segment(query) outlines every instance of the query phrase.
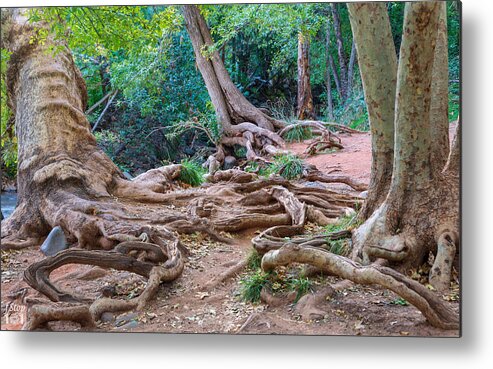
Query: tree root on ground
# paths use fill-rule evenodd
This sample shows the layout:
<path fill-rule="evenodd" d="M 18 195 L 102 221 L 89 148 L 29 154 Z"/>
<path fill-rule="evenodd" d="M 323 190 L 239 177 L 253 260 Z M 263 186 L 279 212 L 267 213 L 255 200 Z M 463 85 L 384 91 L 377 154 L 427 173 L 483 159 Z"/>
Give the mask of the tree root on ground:
<path fill-rule="evenodd" d="M 269 251 L 262 259 L 262 267 L 263 271 L 269 271 L 279 266 L 287 265 L 291 263 L 304 263 L 313 265 L 327 272 L 337 275 L 342 278 L 350 280 L 356 283 L 367 285 L 376 284 L 391 290 L 419 309 L 432 326 L 444 329 L 459 329 L 459 320 L 455 313 L 448 307 L 442 299 L 424 286 L 390 268 L 375 265 L 363 266 L 345 257 L 339 256 L 318 248 L 310 247 L 303 247 L 299 245 L 287 243 L 278 250 Z"/>
<path fill-rule="evenodd" d="M 334 219 L 349 208 L 358 206 L 362 200 L 351 195 L 341 194 L 329 189 L 308 187 L 302 183 L 296 184 L 281 178 L 259 179 L 254 175 L 239 171 L 217 172 L 210 176 L 209 183 L 200 188 L 167 193 L 161 192 L 173 187 L 164 182 L 176 179 L 178 167 L 156 169 L 150 174 L 137 177 L 137 182 L 146 183 L 139 188 L 147 188 L 144 196 L 149 204 L 142 215 L 142 206 L 134 201 L 142 201 L 141 195 L 131 195 L 129 200 L 124 196 L 133 184 L 125 183 L 125 191 L 117 191 L 122 197 L 116 199 L 106 198 L 95 200 L 78 197 L 75 193 L 60 191 L 55 198 L 46 197 L 43 210 L 43 223 L 61 225 L 69 242 L 77 245 L 29 266 L 24 275 L 25 281 L 33 288 L 51 300 L 50 308 L 39 308 L 34 323 L 29 323 L 26 327 L 42 326 L 36 321 L 63 320 L 78 320 L 74 312 L 80 312 L 82 321 L 86 322 L 85 308 L 74 308 L 74 306 L 88 306 L 95 323 L 104 311 L 141 310 L 157 293 L 160 283 L 172 281 L 180 276 L 184 266 L 183 256 L 188 252 L 174 233 L 202 232 L 217 240 L 231 243 L 230 239 L 220 233 L 261 227 L 294 226 L 301 232 L 306 217 L 316 211 L 326 219 Z M 100 298 L 92 302 L 80 296 L 73 296 L 60 290 L 50 282 L 49 276 L 52 271 L 68 263 L 93 265 L 106 269 L 125 270 L 148 278 L 148 283 L 141 295 L 129 301 L 106 298 Z M 240 261 L 232 273 L 227 272 L 224 278 L 228 278 L 246 265 L 246 261 Z M 156 194 L 163 205 L 153 198 Z M 65 304 L 71 304 L 64 313 Z"/>
<path fill-rule="evenodd" d="M 216 277 L 200 287 L 200 290 L 205 291 L 213 289 L 222 283 L 231 278 L 237 275 L 244 270 L 248 263 L 247 259 L 242 259 L 221 273 Z"/>

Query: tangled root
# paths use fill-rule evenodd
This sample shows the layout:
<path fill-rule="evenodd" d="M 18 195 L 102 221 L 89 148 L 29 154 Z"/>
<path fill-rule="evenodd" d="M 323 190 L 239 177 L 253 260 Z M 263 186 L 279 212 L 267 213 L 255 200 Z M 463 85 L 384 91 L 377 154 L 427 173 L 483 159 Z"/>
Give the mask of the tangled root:
<path fill-rule="evenodd" d="M 262 270 L 268 271 L 280 266 L 287 265 L 294 262 L 313 265 L 324 271 L 363 285 L 377 284 L 391 290 L 419 309 L 432 326 L 444 329 L 459 329 L 459 320 L 455 313 L 449 309 L 441 298 L 419 283 L 389 268 L 376 265 L 363 266 L 345 257 L 333 254 L 325 250 L 318 248 L 287 243 L 278 250 L 270 251 L 262 257 Z"/>

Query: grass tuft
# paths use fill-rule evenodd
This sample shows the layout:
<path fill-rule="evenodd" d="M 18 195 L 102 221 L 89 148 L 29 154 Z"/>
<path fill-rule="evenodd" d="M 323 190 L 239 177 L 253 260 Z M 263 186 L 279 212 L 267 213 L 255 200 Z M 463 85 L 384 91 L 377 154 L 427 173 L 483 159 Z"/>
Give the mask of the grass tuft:
<path fill-rule="evenodd" d="M 287 142 L 301 142 L 305 140 L 310 139 L 314 136 L 310 127 L 296 126 L 298 127 L 293 128 L 287 132 L 284 136 L 284 137 Z"/>
<path fill-rule="evenodd" d="M 298 302 L 301 297 L 311 291 L 312 287 L 312 282 L 306 277 L 299 277 L 297 278 L 293 277 L 288 281 L 289 287 L 292 291 L 296 291 L 296 295 L 295 302 Z"/>
<path fill-rule="evenodd" d="M 251 270 L 256 270 L 260 269 L 261 265 L 262 257 L 255 249 L 252 249 L 247 258 L 247 267 Z"/>
<path fill-rule="evenodd" d="M 182 168 L 179 175 L 178 179 L 182 182 L 190 185 L 194 187 L 199 186 L 204 182 L 203 175 L 207 172 L 201 165 L 194 161 L 189 159 L 185 159 L 181 161 Z"/>
<path fill-rule="evenodd" d="M 268 282 L 268 274 L 259 270 L 252 274 L 247 276 L 239 282 L 242 286 L 241 287 L 241 296 L 244 301 L 255 303 L 260 301 L 260 297 L 262 289 Z"/>
<path fill-rule="evenodd" d="M 300 179 L 303 173 L 303 160 L 297 156 L 292 154 L 288 154 L 284 155 L 277 155 L 271 165 L 271 172 L 278 174 L 284 178 L 289 180 Z"/>

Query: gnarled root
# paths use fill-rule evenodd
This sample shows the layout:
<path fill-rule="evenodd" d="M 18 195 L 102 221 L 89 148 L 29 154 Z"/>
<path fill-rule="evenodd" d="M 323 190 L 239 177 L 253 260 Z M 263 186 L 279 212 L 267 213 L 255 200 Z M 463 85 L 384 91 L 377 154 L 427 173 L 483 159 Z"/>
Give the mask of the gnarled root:
<path fill-rule="evenodd" d="M 299 121 L 295 123 L 287 126 L 280 131 L 278 135 L 283 136 L 288 132 L 293 129 L 301 127 L 310 129 L 312 134 L 317 136 L 307 148 L 304 153 L 308 155 L 313 155 L 326 149 L 331 148 L 337 148 L 342 149 L 341 139 L 325 127 L 324 122 L 314 121 Z"/>
<path fill-rule="evenodd" d="M 33 329 L 48 321 L 59 320 L 67 320 L 80 321 L 89 326 L 93 327 L 94 323 L 89 324 L 89 315 L 93 321 L 98 320 L 102 313 L 135 309 L 142 310 L 145 306 L 156 294 L 161 282 L 169 282 L 177 278 L 182 272 L 184 264 L 178 249 L 178 239 L 172 241 L 164 247 L 148 243 L 131 241 L 119 244 L 114 251 L 92 251 L 71 249 L 63 251 L 29 266 L 24 273 L 24 279 L 29 285 L 55 302 L 64 302 L 79 303 L 75 306 L 65 307 L 42 306 L 36 305 L 28 311 L 31 322 L 25 327 Z M 128 301 L 115 300 L 107 298 L 96 299 L 89 307 L 89 301 L 81 297 L 72 296 L 57 289 L 49 280 L 49 276 L 52 271 L 68 263 L 95 265 L 105 268 L 130 271 L 148 278 L 148 282 L 144 290 L 139 296 Z M 140 260 L 125 254 L 136 252 Z"/>
<path fill-rule="evenodd" d="M 262 257 L 262 269 L 267 272 L 279 266 L 286 265 L 294 262 L 311 264 L 323 270 L 360 284 L 377 284 L 389 289 L 408 301 L 421 311 L 431 325 L 444 329 L 459 329 L 459 320 L 455 313 L 450 309 L 446 305 L 441 299 L 419 283 L 389 268 L 375 265 L 365 266 L 360 265 L 349 259 L 314 247 L 303 247 L 293 244 L 287 244 L 278 250 L 270 251 Z"/>

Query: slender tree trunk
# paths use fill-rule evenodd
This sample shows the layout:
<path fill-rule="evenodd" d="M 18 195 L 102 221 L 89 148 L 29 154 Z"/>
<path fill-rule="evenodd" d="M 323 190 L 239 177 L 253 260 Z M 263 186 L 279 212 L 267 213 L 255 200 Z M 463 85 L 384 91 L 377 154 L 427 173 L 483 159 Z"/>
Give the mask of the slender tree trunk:
<path fill-rule="evenodd" d="M 397 70 L 397 59 L 387 11 L 384 3 L 348 3 L 351 24 L 358 55 L 358 59 L 369 118 L 372 140 L 372 162 L 370 184 L 367 198 L 359 216 L 363 220 L 367 219 L 380 205 L 386 198 L 391 181 L 394 151 L 394 113 Z"/>
<path fill-rule="evenodd" d="M 343 92 L 341 84 L 341 80 L 338 75 L 334 60 L 331 54 L 329 52 L 329 66 L 333 76 L 336 85 L 336 89 L 338 93 L 340 101 L 344 103 L 344 99 Z"/>
<path fill-rule="evenodd" d="M 397 77 L 395 123 L 394 161 L 392 178 L 388 194 L 382 205 L 353 234 L 353 258 L 367 262 L 376 258 L 383 258 L 403 270 L 420 265 L 430 252 L 436 253 L 435 263 L 430 274 L 430 280 L 438 289 L 446 289 L 450 281 L 452 263 L 459 238 L 459 185 L 457 163 L 437 170 L 435 164 L 431 162 L 433 148 L 435 144 L 432 134 L 436 121 L 430 119 L 432 82 L 435 56 L 435 48 L 442 4 L 437 2 L 406 3 L 403 33 Z M 453 163 L 458 157 L 457 152 L 460 147 L 457 143 L 449 154 L 449 162 Z"/>
<path fill-rule="evenodd" d="M 348 66 L 347 65 L 347 57 L 344 49 L 339 12 L 338 8 L 339 4 L 335 3 L 331 3 L 331 8 L 333 19 L 333 24 L 336 38 L 338 55 L 340 72 L 340 78 L 341 94 L 343 98 L 343 101 L 345 101 L 347 97 Z"/>
<path fill-rule="evenodd" d="M 334 119 L 333 108 L 333 103 L 331 83 L 331 69 L 329 60 L 330 54 L 330 29 L 331 27 L 330 22 L 327 22 L 326 39 L 326 61 L 327 65 L 326 70 L 326 82 L 327 104 L 327 120 L 331 121 Z"/>
<path fill-rule="evenodd" d="M 348 68 L 347 93 L 346 99 L 350 98 L 352 93 L 353 82 L 354 72 L 354 67 L 357 55 L 356 54 L 356 45 L 354 39 L 353 39 L 351 52 L 349 62 Z"/>
<path fill-rule="evenodd" d="M 192 42 L 197 63 L 216 111 L 217 116 L 223 131 L 223 139 L 218 144 L 218 152 L 209 158 L 208 163 L 210 172 L 217 170 L 224 160 L 224 146 L 242 145 L 247 147 L 247 158 L 254 160 L 260 155 L 273 153 L 284 146 L 284 141 L 274 131 L 285 126 L 285 123 L 268 116 L 251 104 L 241 93 L 232 81 L 217 51 L 213 51 L 210 55 L 204 55 L 207 47 L 214 44 L 208 27 L 205 20 L 197 6 L 193 5 L 183 5 L 183 12 L 187 31 Z"/>
<path fill-rule="evenodd" d="M 297 84 L 298 88 L 297 101 L 297 115 L 299 120 L 310 119 L 315 119 L 312 94 L 310 82 L 310 58 L 309 60 L 310 44 L 309 37 L 300 32 L 298 36 L 298 56 L 297 60 L 298 70 L 298 79 Z"/>

